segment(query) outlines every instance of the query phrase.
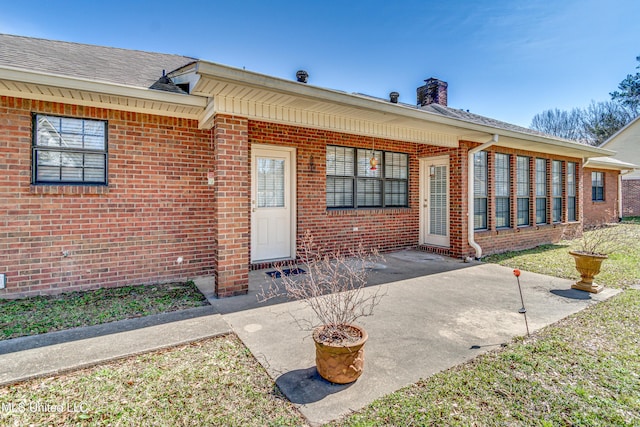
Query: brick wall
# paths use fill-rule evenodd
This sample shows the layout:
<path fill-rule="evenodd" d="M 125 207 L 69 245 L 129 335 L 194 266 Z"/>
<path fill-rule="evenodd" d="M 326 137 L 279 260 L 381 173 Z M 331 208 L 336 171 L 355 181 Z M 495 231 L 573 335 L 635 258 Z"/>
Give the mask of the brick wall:
<path fill-rule="evenodd" d="M 623 216 L 640 216 L 640 179 L 631 179 L 627 180 L 622 180 L 622 188 L 623 208 L 622 212 Z"/>
<path fill-rule="evenodd" d="M 618 208 L 618 171 L 591 169 L 593 168 L 584 168 L 583 173 L 584 186 L 583 191 L 584 226 L 587 227 L 603 223 L 617 222 L 619 217 Z M 602 172 L 604 177 L 604 201 L 592 201 L 592 171 Z"/>
<path fill-rule="evenodd" d="M 108 287 L 176 280 L 211 273 L 215 243 L 213 237 L 214 218 L 213 191 L 207 184 L 207 172 L 212 166 L 211 131 L 199 131 L 195 121 L 87 107 L 0 97 L 0 272 L 7 274 L 7 288 L 0 291 L 0 297 L 10 297 L 102 287 Z M 31 186 L 32 113 L 43 113 L 108 121 L 109 187 L 55 186 Z M 177 263 L 178 257 L 183 257 L 183 263 Z"/>

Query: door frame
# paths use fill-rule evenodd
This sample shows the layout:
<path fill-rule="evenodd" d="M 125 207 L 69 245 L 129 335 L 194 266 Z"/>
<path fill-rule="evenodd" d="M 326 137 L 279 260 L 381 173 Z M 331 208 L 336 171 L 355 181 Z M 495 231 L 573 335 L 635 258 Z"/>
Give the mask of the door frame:
<path fill-rule="evenodd" d="M 297 181 L 296 156 L 296 148 L 276 145 L 251 143 L 250 173 L 251 185 L 249 197 L 250 207 L 250 239 L 251 247 L 249 256 L 251 262 L 271 261 L 296 258 L 297 215 L 297 192 L 296 185 Z M 288 257 L 264 260 L 260 259 L 254 259 L 253 249 L 256 226 L 253 213 L 253 200 L 255 200 L 256 182 L 254 174 L 255 159 L 257 151 L 263 152 L 269 151 L 282 154 L 283 152 L 289 154 L 290 168 L 289 187 L 290 213 L 290 253 Z"/>
<path fill-rule="evenodd" d="M 450 248 L 450 242 L 451 234 L 450 223 L 451 190 L 450 155 L 441 155 L 443 156 L 423 157 L 419 159 L 419 181 L 420 179 L 419 190 L 420 195 L 419 204 L 419 213 L 420 217 L 419 226 L 419 244 L 424 245 L 429 245 Z M 446 227 L 447 233 L 445 245 L 427 241 L 427 234 L 429 218 L 428 217 L 428 207 L 425 202 L 428 201 L 429 193 L 426 183 L 427 174 L 429 174 L 429 167 L 434 164 L 445 164 L 447 172 L 447 222 Z"/>

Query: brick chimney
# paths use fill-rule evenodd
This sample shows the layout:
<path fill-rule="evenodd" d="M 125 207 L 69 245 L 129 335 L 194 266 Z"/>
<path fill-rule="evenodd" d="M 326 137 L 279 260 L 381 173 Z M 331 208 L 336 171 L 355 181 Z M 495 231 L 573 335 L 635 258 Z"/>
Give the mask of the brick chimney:
<path fill-rule="evenodd" d="M 448 84 L 445 82 L 435 78 L 430 78 L 425 81 L 425 85 L 417 88 L 417 106 L 422 107 L 431 104 L 438 104 L 443 106 L 447 106 L 447 90 Z"/>

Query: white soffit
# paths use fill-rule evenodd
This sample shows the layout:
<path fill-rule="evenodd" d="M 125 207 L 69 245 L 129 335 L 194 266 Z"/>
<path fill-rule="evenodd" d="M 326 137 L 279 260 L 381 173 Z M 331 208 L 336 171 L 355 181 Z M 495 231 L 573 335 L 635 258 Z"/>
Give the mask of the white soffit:
<path fill-rule="evenodd" d="M 396 113 L 400 108 L 396 104 L 390 105 L 382 101 L 375 101 L 336 91 L 318 88 L 301 83 L 273 78 L 213 64 L 200 62 L 197 71 L 201 76 L 191 93 L 214 98 L 207 114 L 201 117 L 200 127 L 210 127 L 215 113 L 239 115 L 253 119 L 314 128 L 448 147 L 458 147 L 458 132 L 453 132 L 453 127 L 435 123 L 431 124 L 418 118 Z"/>
<path fill-rule="evenodd" d="M 11 96 L 44 101 L 59 102 L 71 104 L 136 112 L 192 119 L 197 119 L 206 105 L 206 100 L 196 96 L 177 94 L 150 89 L 140 88 L 75 78 L 38 73 L 18 69 L 0 68 L 0 95 Z"/>

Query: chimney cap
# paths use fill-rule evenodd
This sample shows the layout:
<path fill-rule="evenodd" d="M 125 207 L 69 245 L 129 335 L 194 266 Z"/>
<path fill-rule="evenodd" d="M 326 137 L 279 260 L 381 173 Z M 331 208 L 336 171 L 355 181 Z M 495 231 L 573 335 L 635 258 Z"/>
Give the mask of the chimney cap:
<path fill-rule="evenodd" d="M 309 75 L 307 71 L 303 70 L 298 70 L 296 73 L 296 77 L 297 81 L 303 83 L 307 83 L 308 81 L 308 77 Z"/>
<path fill-rule="evenodd" d="M 389 93 L 390 102 L 393 103 L 398 103 L 398 99 L 400 94 L 398 92 L 394 91 Z"/>

